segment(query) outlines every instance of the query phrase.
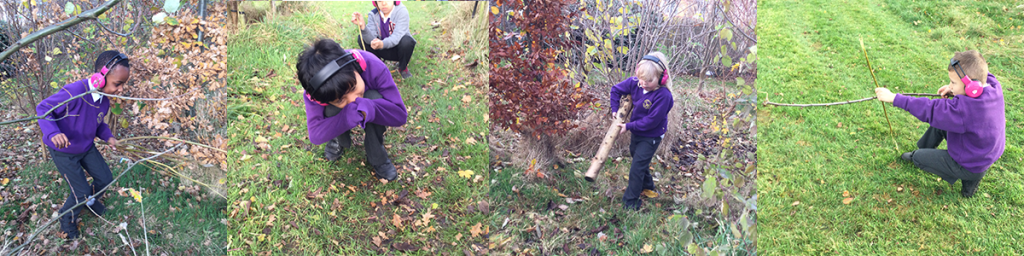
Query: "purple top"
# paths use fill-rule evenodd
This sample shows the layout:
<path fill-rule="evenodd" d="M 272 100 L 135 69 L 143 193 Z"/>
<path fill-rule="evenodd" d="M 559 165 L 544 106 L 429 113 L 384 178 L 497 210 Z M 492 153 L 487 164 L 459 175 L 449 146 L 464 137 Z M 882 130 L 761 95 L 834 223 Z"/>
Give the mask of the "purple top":
<path fill-rule="evenodd" d="M 1001 86 L 993 74 L 989 73 L 987 79 L 988 86 L 977 99 L 962 95 L 958 95 L 950 99 L 935 99 L 910 97 L 897 94 L 893 102 L 894 106 L 904 109 L 922 121 L 936 128 L 947 132 L 947 144 L 948 152 L 955 161 L 968 170 L 974 173 L 983 173 L 1002 155 L 1005 145 L 1005 129 L 1006 125 L 1004 97 Z"/>
<path fill-rule="evenodd" d="M 388 38 L 391 34 L 394 29 L 395 25 L 395 24 L 390 21 L 390 16 L 386 21 L 383 17 L 383 15 L 379 15 L 379 23 L 380 38 Z"/>
<path fill-rule="evenodd" d="M 93 141 L 97 137 L 105 141 L 113 136 L 107 124 L 102 121 L 111 104 L 107 97 L 101 96 L 98 100 L 94 101 L 92 96 L 86 95 L 59 106 L 43 119 L 38 119 L 38 123 L 43 135 L 43 140 L 46 145 L 57 151 L 70 154 L 80 154 L 85 152 L 93 146 Z M 45 99 L 37 105 L 36 110 L 37 116 L 41 116 L 58 104 L 72 97 L 90 91 L 87 80 L 80 80 L 64 86 L 57 92 Z M 54 146 L 51 138 L 60 133 L 64 133 L 70 143 L 68 147 L 60 149 Z"/>
<path fill-rule="evenodd" d="M 610 95 L 611 96 L 610 103 L 613 112 L 617 112 L 619 108 L 620 98 L 626 94 L 631 95 L 633 106 L 634 106 L 630 120 L 626 125 L 626 129 L 630 131 L 635 135 L 643 137 L 660 137 L 666 133 L 668 121 L 667 115 L 673 106 L 674 102 L 671 92 L 668 88 L 661 87 L 653 91 L 647 92 L 638 86 L 639 82 L 638 78 L 634 77 L 630 77 L 612 87 Z"/>
<path fill-rule="evenodd" d="M 304 97 L 307 120 L 307 129 L 310 141 L 314 144 L 322 144 L 357 126 L 364 128 L 367 122 L 394 127 L 402 126 L 406 123 L 408 114 L 400 93 L 386 65 L 374 55 L 365 51 L 353 50 L 364 58 L 366 62 L 366 69 L 361 75 L 365 85 L 365 90 L 376 90 L 382 95 L 382 99 L 373 99 L 359 98 L 345 106 L 339 114 L 328 118 L 323 115 L 325 107 L 312 101 L 308 97 Z"/>

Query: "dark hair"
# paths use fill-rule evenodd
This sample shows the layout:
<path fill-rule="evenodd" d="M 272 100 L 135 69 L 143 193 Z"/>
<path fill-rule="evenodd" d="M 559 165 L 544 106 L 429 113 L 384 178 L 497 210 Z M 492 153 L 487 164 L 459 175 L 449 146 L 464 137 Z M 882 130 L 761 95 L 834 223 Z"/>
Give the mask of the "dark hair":
<path fill-rule="evenodd" d="M 330 78 L 325 81 L 317 90 L 313 91 L 310 84 L 314 76 L 325 66 L 331 61 L 346 54 L 345 50 L 333 40 L 320 38 L 311 46 L 307 46 L 303 53 L 300 55 L 296 64 L 297 76 L 299 81 L 306 92 L 315 100 L 324 103 L 328 103 L 337 99 L 341 98 L 346 94 L 354 90 L 357 83 L 354 73 L 356 70 L 356 65 L 347 65 L 342 67 Z M 349 56 L 338 60 L 341 64 L 353 59 L 353 57 Z"/>
<path fill-rule="evenodd" d="M 94 72 L 98 72 L 116 56 L 121 53 L 113 50 L 108 50 L 100 53 L 94 65 Z M 129 59 L 122 59 L 113 64 L 108 68 L 112 69 L 117 66 L 123 66 L 129 69 L 131 68 L 130 62 L 129 64 Z"/>

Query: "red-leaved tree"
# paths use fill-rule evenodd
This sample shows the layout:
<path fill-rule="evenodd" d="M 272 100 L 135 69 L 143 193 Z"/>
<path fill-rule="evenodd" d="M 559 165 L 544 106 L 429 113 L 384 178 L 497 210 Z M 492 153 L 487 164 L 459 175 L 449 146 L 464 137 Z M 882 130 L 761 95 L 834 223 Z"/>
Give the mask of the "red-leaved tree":
<path fill-rule="evenodd" d="M 572 122 L 581 110 L 589 107 L 596 99 L 585 91 L 578 83 L 574 84 L 567 76 L 571 71 L 556 61 L 559 54 L 572 45 L 566 36 L 571 20 L 577 16 L 577 12 L 566 6 L 576 1 L 564 0 L 506 0 L 494 2 L 491 11 L 489 31 L 490 61 L 490 114 L 494 126 L 521 134 L 531 139 L 542 141 L 551 136 L 565 133 L 576 126 Z"/>

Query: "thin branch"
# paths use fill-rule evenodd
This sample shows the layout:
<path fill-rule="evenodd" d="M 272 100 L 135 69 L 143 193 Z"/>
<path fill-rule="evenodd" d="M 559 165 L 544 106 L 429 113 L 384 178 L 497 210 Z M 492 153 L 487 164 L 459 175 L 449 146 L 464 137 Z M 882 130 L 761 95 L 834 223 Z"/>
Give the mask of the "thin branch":
<path fill-rule="evenodd" d="M 806 107 L 825 106 L 829 106 L 849 104 L 854 103 L 867 101 L 877 98 L 875 97 L 866 98 L 855 100 L 846 101 L 838 102 L 825 103 L 805 104 L 797 104 L 777 103 L 773 102 L 765 101 L 764 105 L 784 106 L 793 107 Z M 938 94 L 914 93 L 904 93 L 901 95 L 910 96 L 917 96 L 938 97 L 942 96 Z"/>
<path fill-rule="evenodd" d="M 738 27 L 737 27 L 735 23 L 730 20 L 725 12 L 723 11 L 719 5 L 715 5 L 715 8 L 723 13 L 723 16 L 725 19 L 727 21 L 735 27 L 740 28 Z M 757 42 L 755 39 L 745 34 L 742 29 L 738 29 L 737 31 L 742 35 L 752 41 L 756 44 Z"/>
<path fill-rule="evenodd" d="M 101 22 L 97 19 L 93 19 L 97 24 L 98 26 L 111 33 L 120 36 L 124 37 L 128 37 L 136 31 L 136 29 L 141 22 L 142 24 L 140 17 L 142 17 L 142 12 L 143 8 L 137 8 L 138 10 L 135 16 L 136 21 L 135 22 L 134 21 L 132 26 L 127 33 L 121 33 L 114 31 L 106 26 Z"/>
<path fill-rule="evenodd" d="M 147 230 L 145 222 L 146 217 L 145 214 L 144 205 L 143 200 L 139 200 L 142 214 L 142 223 L 144 239 L 146 247 L 146 255 L 148 256 L 151 254 L 150 253 Z"/>
<path fill-rule="evenodd" d="M 42 115 L 38 116 L 31 117 L 13 120 L 0 122 L 0 125 L 3 125 L 43 119 L 54 121 L 61 119 L 62 118 L 54 119 L 46 119 L 46 116 L 48 116 L 60 106 L 64 105 L 73 100 L 82 97 L 91 93 L 95 93 L 101 95 L 113 98 L 119 98 L 129 100 L 154 101 L 160 101 L 173 99 L 181 97 L 188 94 L 182 94 L 171 97 L 163 98 L 138 98 L 115 95 L 107 94 L 99 91 L 99 89 L 95 89 L 76 95 L 66 100 L 59 103 Z M 191 89 L 195 90 L 196 88 Z"/>
<path fill-rule="evenodd" d="M 199 143 L 180 139 L 176 138 L 157 136 L 136 136 L 138 137 L 134 137 L 121 140 L 122 141 L 126 141 L 144 139 L 157 139 L 172 140 L 190 144 L 216 150 L 223 153 L 227 153 L 226 150 Z"/>
<path fill-rule="evenodd" d="M 13 255 L 23 249 L 37 237 L 41 232 L 63 216 L 71 212 L 76 208 L 85 204 L 97 194 L 100 194 L 104 192 L 112 185 L 116 183 L 119 179 L 136 165 L 136 164 L 153 159 L 167 153 L 172 152 L 178 147 L 183 144 L 179 143 L 165 151 L 139 160 L 140 161 L 133 162 L 118 175 L 106 186 L 96 192 L 91 196 L 66 210 L 39 227 L 26 239 L 24 243 L 14 248 L 8 252 L 8 255 Z"/>
<path fill-rule="evenodd" d="M 32 43 L 49 35 L 66 29 L 77 24 L 87 20 L 94 19 L 109 10 L 124 0 L 109 0 L 98 7 L 81 13 L 72 18 L 53 24 L 26 36 L 16 42 L 0 53 L 0 61 L 6 60 L 10 56 L 22 48 Z"/>

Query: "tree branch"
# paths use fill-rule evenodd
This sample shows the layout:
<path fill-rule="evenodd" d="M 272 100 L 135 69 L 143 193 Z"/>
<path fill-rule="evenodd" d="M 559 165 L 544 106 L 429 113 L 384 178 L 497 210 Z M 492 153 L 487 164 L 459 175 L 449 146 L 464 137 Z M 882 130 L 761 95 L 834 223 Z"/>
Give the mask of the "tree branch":
<path fill-rule="evenodd" d="M 60 103 L 53 107 L 45 113 L 43 115 L 19 119 L 7 121 L 0 122 L 0 125 L 3 125 L 16 123 L 36 120 L 39 119 L 44 119 L 60 106 L 64 105 L 73 100 L 82 97 L 91 93 L 94 93 L 113 98 L 119 98 L 129 100 L 154 101 L 160 101 L 174 99 L 185 95 L 187 94 L 182 94 L 170 97 L 164 98 L 138 98 L 115 95 L 107 94 L 99 91 L 99 89 L 94 89 L 78 95 L 76 95 Z M 55 121 L 60 119 L 50 120 Z M 191 89 L 194 90 L 195 88 Z"/>
<path fill-rule="evenodd" d="M 846 101 L 838 102 L 826 103 L 804 104 L 797 104 L 777 103 L 765 101 L 764 105 L 784 106 L 791 107 L 806 107 L 825 106 L 829 106 L 849 104 L 854 103 L 867 101 L 877 98 L 875 97 L 866 98 L 855 100 Z M 915 93 L 904 93 L 901 95 L 910 96 L 918 96 L 937 97 L 942 96 L 937 94 Z"/>
<path fill-rule="evenodd" d="M 738 28 L 734 22 L 733 22 L 728 18 L 726 13 L 721 9 L 719 5 L 715 5 L 716 10 L 718 10 L 722 12 L 725 19 L 727 21 L 731 24 L 733 24 L 733 26 Z M 742 35 L 752 41 L 756 44 L 758 42 L 753 38 L 744 33 L 742 29 L 738 29 L 737 31 Z"/>
<path fill-rule="evenodd" d="M 101 22 L 97 19 L 93 19 L 97 24 L 98 26 L 111 33 L 120 36 L 124 37 L 128 37 L 136 31 L 136 29 L 141 22 L 142 12 L 143 8 L 137 8 L 138 10 L 135 16 L 135 20 L 136 20 L 132 26 L 127 33 L 121 33 L 114 31 L 106 26 Z"/>
<path fill-rule="evenodd" d="M 6 60 L 7 58 L 20 49 L 42 38 L 59 31 L 62 31 L 70 27 L 87 20 L 95 19 L 100 15 L 104 13 L 124 0 L 109 0 L 98 7 L 81 13 L 72 18 L 53 24 L 22 38 L 0 53 L 0 61 Z"/>

